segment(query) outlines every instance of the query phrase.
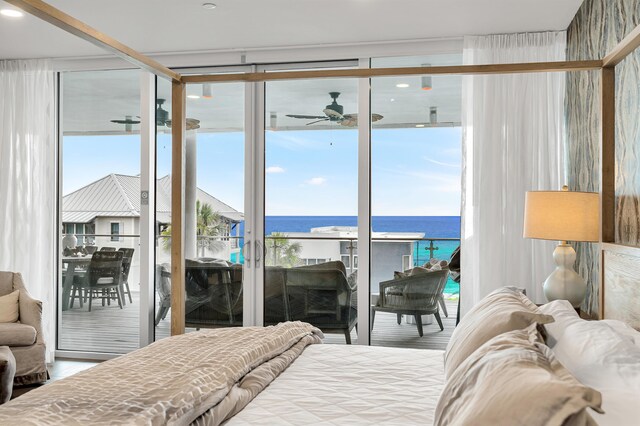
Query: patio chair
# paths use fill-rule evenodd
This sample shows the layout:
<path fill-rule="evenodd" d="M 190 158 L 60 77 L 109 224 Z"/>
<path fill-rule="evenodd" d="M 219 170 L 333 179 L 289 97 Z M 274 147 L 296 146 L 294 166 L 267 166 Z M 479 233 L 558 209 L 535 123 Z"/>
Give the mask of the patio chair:
<path fill-rule="evenodd" d="M 132 298 L 130 289 L 128 281 L 129 275 L 132 259 L 134 252 L 134 248 L 121 248 L 117 250 L 123 253 L 123 275 L 122 282 L 123 288 L 122 295 L 124 299 L 124 291 L 128 294 L 129 303 L 132 303 Z"/>
<path fill-rule="evenodd" d="M 449 269 L 440 270 L 402 277 L 380 283 L 380 294 L 377 304 L 372 307 L 372 315 L 371 324 L 372 330 L 376 311 L 396 313 L 400 324 L 402 315 L 414 315 L 417 324 L 419 336 L 423 337 L 422 315 L 433 314 L 437 321 L 441 331 L 444 329 L 439 312 L 439 302 L 449 275 Z"/>
<path fill-rule="evenodd" d="M 106 301 L 109 306 L 111 298 L 115 298 L 121 310 L 123 308 L 121 294 L 123 253 L 118 251 L 98 251 L 93 254 L 86 273 L 84 277 L 76 283 L 74 282 L 71 298 L 71 303 L 70 307 L 73 307 L 73 302 L 76 297 L 80 300 L 81 308 L 83 305 L 83 293 L 88 295 L 88 311 L 91 312 L 93 298 L 101 298 L 103 307 Z"/>
<path fill-rule="evenodd" d="M 351 344 L 351 330 L 357 325 L 356 285 L 350 285 L 347 280 L 342 262 L 337 261 L 319 265 L 291 268 L 286 269 L 286 292 L 288 299 L 289 320 L 307 322 L 326 332 L 344 332 L 346 344 Z"/>
<path fill-rule="evenodd" d="M 185 288 L 186 292 L 185 309 L 185 326 L 198 328 L 205 327 L 234 326 L 242 326 L 242 312 L 243 308 L 242 287 L 242 265 L 230 263 L 224 260 L 208 258 L 185 259 Z"/>
<path fill-rule="evenodd" d="M 111 251 L 116 251 L 116 248 L 114 247 L 104 246 L 106 247 L 101 247 L 99 251 L 104 251 L 102 252 L 108 251 L 106 252 Z"/>
<path fill-rule="evenodd" d="M 157 326 L 161 320 L 165 319 L 171 305 L 171 275 L 168 264 L 162 264 L 160 265 L 156 265 L 155 270 L 155 285 L 159 303 L 155 319 L 155 325 Z"/>

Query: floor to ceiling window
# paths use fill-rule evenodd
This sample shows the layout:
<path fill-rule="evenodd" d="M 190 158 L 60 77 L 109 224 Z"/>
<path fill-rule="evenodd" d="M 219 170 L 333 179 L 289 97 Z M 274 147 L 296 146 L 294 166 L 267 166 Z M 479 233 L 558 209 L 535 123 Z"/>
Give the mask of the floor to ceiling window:
<path fill-rule="evenodd" d="M 381 303 L 383 287 L 401 288 L 403 277 L 428 268 L 430 274 L 444 265 L 460 242 L 460 78 L 451 75 L 371 78 L 370 102 L 361 80 L 355 78 L 272 81 L 264 83 L 208 83 L 187 85 L 185 156 L 185 322 L 188 331 L 203 328 L 275 323 L 287 320 L 305 320 L 324 329 L 327 343 L 363 343 L 370 337 L 372 344 L 411 347 L 435 347 L 447 340 L 455 320 L 458 285 L 446 276 L 438 306 L 446 331 L 441 333 L 435 316 L 391 309 Z M 135 349 L 149 339 L 170 336 L 171 309 L 171 183 L 172 177 L 171 82 L 156 78 L 155 111 L 155 204 L 150 213 L 155 215 L 155 243 L 152 249 L 154 299 L 154 328 L 140 332 L 140 311 L 146 315 L 140 280 L 140 227 L 141 207 L 140 180 L 148 153 L 140 144 L 140 70 L 123 71 L 69 72 L 61 74 L 62 91 L 61 192 L 61 274 L 58 349 L 66 351 L 121 353 Z M 91 286 L 93 252 L 121 251 L 123 282 L 118 288 Z M 373 59 L 372 67 L 443 65 L 459 63 L 459 54 L 424 57 Z M 353 61 L 316 64 L 252 67 L 260 71 L 356 66 Z M 368 202 L 371 210 L 371 241 L 358 241 L 359 220 Z M 359 113 L 366 110 L 370 108 L 371 140 L 359 133 Z M 373 329 L 357 329 L 358 317 L 369 309 L 375 318 Z M 370 193 L 362 187 L 364 164 L 370 166 Z M 358 293 L 368 295 L 370 303 L 357 303 Z M 247 67 L 230 71 L 211 69 L 215 73 L 249 71 Z M 369 146 L 370 163 L 360 158 Z M 424 337 L 417 336 L 421 321 Z"/>
<path fill-rule="evenodd" d="M 62 135 L 61 144 L 61 207 L 60 228 L 61 238 L 60 257 L 61 279 L 58 291 L 59 316 L 58 327 L 58 349 L 87 352 L 121 353 L 136 349 L 139 343 L 139 309 L 140 274 L 139 241 L 140 179 L 139 92 L 140 70 L 125 71 L 69 72 L 61 74 Z M 106 276 L 117 277 L 111 280 L 98 279 Z"/>
<path fill-rule="evenodd" d="M 371 164 L 372 266 L 370 282 L 373 321 L 371 344 L 378 345 L 423 348 L 440 348 L 445 345 L 455 325 L 459 287 L 447 267 L 447 263 L 460 242 L 461 155 L 461 76 L 402 76 L 371 79 L 371 111 L 385 116 L 385 120 L 373 122 L 371 136 Z M 388 58 L 372 60 L 372 67 L 451 65 L 459 63 L 460 55 L 435 55 L 426 57 Z M 443 323 L 444 330 L 439 329 L 438 316 Z"/>
<path fill-rule="evenodd" d="M 154 314 L 155 334 L 155 340 L 170 336 L 171 278 L 171 257 L 170 252 L 171 242 L 170 227 L 172 206 L 171 201 L 172 141 L 171 129 L 168 125 L 171 115 L 172 88 L 170 81 L 163 79 L 156 79 L 156 168 L 155 219 L 156 223 L 155 232 L 155 274 L 154 278 L 155 292 L 155 310 Z"/>
<path fill-rule="evenodd" d="M 358 264 L 357 243 L 358 169 L 357 79 L 333 79 L 266 83 L 265 104 L 265 269 L 264 282 L 265 324 L 273 324 L 287 320 L 305 321 L 324 329 L 327 342 L 342 343 L 357 341 L 356 282 Z"/>

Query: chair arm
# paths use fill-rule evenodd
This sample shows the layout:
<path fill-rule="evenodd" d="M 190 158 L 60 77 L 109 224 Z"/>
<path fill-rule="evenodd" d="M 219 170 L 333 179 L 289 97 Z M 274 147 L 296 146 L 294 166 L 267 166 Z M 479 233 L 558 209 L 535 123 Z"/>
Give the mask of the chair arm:
<path fill-rule="evenodd" d="M 36 343 L 43 343 L 42 323 L 42 302 L 33 298 L 25 291 L 21 289 L 19 299 L 19 320 L 21 323 L 29 325 L 35 328 L 37 334 L 36 337 Z"/>

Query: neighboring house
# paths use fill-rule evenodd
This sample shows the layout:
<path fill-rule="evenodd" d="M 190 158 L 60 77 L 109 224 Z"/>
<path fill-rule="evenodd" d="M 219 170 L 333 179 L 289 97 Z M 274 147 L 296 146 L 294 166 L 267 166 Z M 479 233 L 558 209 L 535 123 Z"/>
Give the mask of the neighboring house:
<path fill-rule="evenodd" d="M 358 270 L 357 227 L 341 226 L 329 226 L 325 227 L 312 228 L 309 233 L 301 232 L 289 232 L 283 233 L 293 243 L 299 243 L 301 247 L 300 258 L 302 264 L 309 265 L 336 260 L 341 260 L 345 265 L 348 273 L 354 272 Z M 371 293 L 378 293 L 378 283 L 393 278 L 393 271 L 403 271 L 413 267 L 413 257 L 416 241 L 424 238 L 424 233 L 410 232 L 372 232 L 371 275 Z M 295 239 L 299 236 L 303 239 Z"/>
<path fill-rule="evenodd" d="M 140 176 L 111 174 L 62 197 L 62 211 L 63 233 L 77 235 L 79 245 L 94 245 L 100 247 L 109 246 L 117 248 L 130 247 L 135 249 L 131 273 L 136 273 L 132 270 L 138 265 L 139 237 L 127 237 L 139 235 L 140 225 Z M 243 219 L 243 214 L 202 190 L 198 188 L 196 198 L 202 204 L 209 204 L 214 212 L 218 213 L 227 225 L 224 235 L 239 235 L 239 224 Z M 157 180 L 156 201 L 156 219 L 158 236 L 171 222 L 171 181 L 169 175 Z M 224 257 L 238 250 L 237 239 L 230 239 L 224 252 Z M 157 255 L 159 261 L 166 261 L 169 253 L 159 241 Z"/>

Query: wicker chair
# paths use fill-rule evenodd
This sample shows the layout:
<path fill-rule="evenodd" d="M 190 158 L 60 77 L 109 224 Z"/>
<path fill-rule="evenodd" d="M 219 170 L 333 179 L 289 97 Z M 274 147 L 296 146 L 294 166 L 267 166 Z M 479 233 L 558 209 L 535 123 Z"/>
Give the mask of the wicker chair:
<path fill-rule="evenodd" d="M 376 311 L 397 313 L 398 319 L 400 325 L 402 315 L 414 315 L 417 324 L 419 336 L 423 337 L 422 315 L 434 314 L 442 332 L 444 329 L 439 312 L 439 302 L 449 275 L 449 269 L 435 271 L 398 278 L 380 283 L 380 296 L 376 305 L 372 307 L 372 330 Z"/>
<path fill-rule="evenodd" d="M 129 303 L 133 303 L 130 289 L 128 281 L 134 250 L 133 248 L 120 248 L 117 250 L 123 253 L 123 263 L 122 270 L 123 274 L 122 283 L 123 289 L 122 294 L 123 299 L 124 297 L 124 293 L 128 294 Z"/>
<path fill-rule="evenodd" d="M 102 305 L 105 306 L 105 301 L 110 305 L 111 298 L 115 298 L 118 302 L 119 307 L 122 309 L 121 289 L 122 281 L 122 273 L 123 253 L 119 251 L 98 251 L 93 254 L 86 273 L 84 277 L 77 283 L 74 282 L 71 298 L 71 307 L 73 307 L 73 302 L 76 297 L 80 300 L 81 308 L 83 303 L 83 293 L 88 294 L 89 303 L 88 309 L 89 313 L 91 310 L 93 298 L 98 298 L 102 299 Z"/>
<path fill-rule="evenodd" d="M 156 291 L 158 294 L 158 300 L 159 304 L 156 315 L 155 323 L 156 327 L 163 318 L 164 320 L 171 306 L 171 276 L 169 264 L 157 264 L 155 268 L 155 281 Z"/>
<path fill-rule="evenodd" d="M 286 269 L 286 288 L 289 316 L 288 320 L 308 322 L 326 332 L 344 332 L 346 343 L 351 344 L 351 330 L 357 325 L 357 309 L 356 302 L 357 298 L 356 285 L 349 284 L 344 272 L 344 265 L 339 261 L 305 267 L 290 268 Z"/>

